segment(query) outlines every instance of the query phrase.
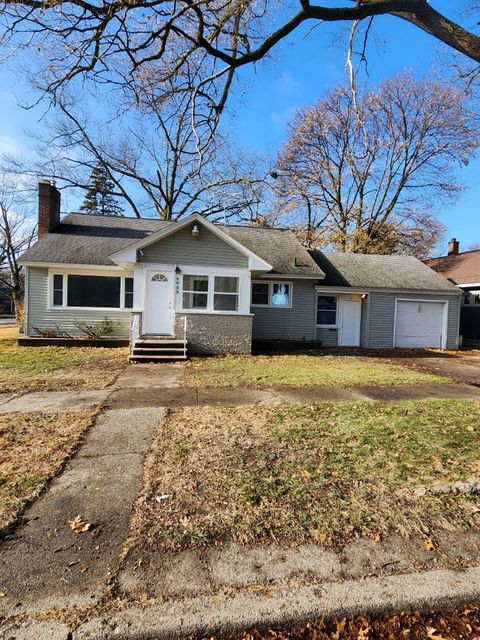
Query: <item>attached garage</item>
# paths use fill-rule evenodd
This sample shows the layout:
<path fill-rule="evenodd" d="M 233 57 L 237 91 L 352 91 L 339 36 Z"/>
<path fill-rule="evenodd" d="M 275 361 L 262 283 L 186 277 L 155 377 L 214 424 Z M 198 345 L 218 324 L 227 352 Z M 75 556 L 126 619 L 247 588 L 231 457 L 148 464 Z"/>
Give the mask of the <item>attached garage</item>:
<path fill-rule="evenodd" d="M 448 307 L 448 302 L 424 300 L 396 300 L 394 339 L 394 346 L 408 348 L 446 348 Z"/>

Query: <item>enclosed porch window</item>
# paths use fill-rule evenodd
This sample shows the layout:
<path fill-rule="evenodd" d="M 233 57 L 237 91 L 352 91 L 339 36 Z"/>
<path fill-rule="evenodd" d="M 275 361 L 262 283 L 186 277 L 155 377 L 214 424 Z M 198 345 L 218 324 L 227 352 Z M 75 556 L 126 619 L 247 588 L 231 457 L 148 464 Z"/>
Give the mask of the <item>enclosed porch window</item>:
<path fill-rule="evenodd" d="M 182 305 L 183 310 L 188 311 L 199 311 L 204 310 L 208 312 L 239 312 L 240 278 L 236 276 L 208 274 L 202 275 L 187 274 L 183 274 Z"/>

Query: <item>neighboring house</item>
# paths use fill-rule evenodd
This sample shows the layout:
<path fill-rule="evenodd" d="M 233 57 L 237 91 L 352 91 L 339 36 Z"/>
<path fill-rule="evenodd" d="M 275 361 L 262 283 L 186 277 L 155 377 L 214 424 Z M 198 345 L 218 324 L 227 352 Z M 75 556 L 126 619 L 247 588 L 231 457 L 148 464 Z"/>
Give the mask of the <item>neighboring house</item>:
<path fill-rule="evenodd" d="M 39 241 L 24 254 L 21 261 L 26 267 L 26 335 L 35 336 L 40 331 L 54 327 L 70 335 L 80 335 L 76 320 L 92 323 L 100 321 L 106 316 L 115 322 L 114 336 L 131 340 L 136 356 L 149 356 L 154 348 L 165 348 L 172 357 L 182 348 L 185 335 L 191 352 L 216 353 L 250 353 L 252 341 L 299 341 L 330 346 L 360 346 L 369 348 L 422 347 L 456 348 L 458 343 L 460 294 L 458 288 L 413 257 L 379 256 L 308 252 L 290 230 L 215 225 L 196 213 L 178 222 L 72 214 L 59 221 L 59 191 L 47 181 L 39 184 Z"/>
<path fill-rule="evenodd" d="M 475 250 L 463 252 L 459 251 L 459 242 L 453 237 L 449 242 L 447 255 L 427 260 L 426 264 L 458 286 L 464 291 L 461 315 L 460 331 L 464 344 L 468 346 L 480 346 L 480 250 Z"/>

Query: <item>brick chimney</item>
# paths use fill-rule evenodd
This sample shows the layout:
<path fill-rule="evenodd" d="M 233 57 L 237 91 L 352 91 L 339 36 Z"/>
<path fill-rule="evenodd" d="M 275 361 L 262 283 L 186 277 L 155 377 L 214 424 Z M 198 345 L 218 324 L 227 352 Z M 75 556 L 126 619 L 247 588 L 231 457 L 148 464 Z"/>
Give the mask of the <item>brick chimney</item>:
<path fill-rule="evenodd" d="M 457 255 L 459 252 L 459 242 L 456 238 L 452 238 L 448 244 L 448 255 Z"/>
<path fill-rule="evenodd" d="M 48 180 L 40 180 L 38 187 L 38 240 L 60 223 L 60 191 Z"/>

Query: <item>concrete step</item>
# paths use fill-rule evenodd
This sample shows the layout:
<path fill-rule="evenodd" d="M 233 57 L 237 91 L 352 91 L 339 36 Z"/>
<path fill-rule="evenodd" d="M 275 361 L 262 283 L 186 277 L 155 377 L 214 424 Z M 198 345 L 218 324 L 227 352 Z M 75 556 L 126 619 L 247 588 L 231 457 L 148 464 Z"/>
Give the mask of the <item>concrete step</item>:
<path fill-rule="evenodd" d="M 136 340 L 134 344 L 142 344 L 165 345 L 177 345 L 175 344 L 183 345 L 186 341 L 179 339 L 158 339 L 150 337 L 143 337 Z"/>
<path fill-rule="evenodd" d="M 129 359 L 133 361 L 146 360 L 153 361 L 176 360 L 186 360 L 187 356 L 183 354 L 172 355 L 168 355 L 160 353 L 153 355 L 140 355 L 130 354 Z"/>
<path fill-rule="evenodd" d="M 161 348 L 152 347 L 144 346 L 140 347 L 134 346 L 133 353 L 140 352 L 150 352 L 154 353 L 175 352 L 183 353 L 185 349 L 183 346 L 179 347 L 171 347 L 163 344 Z"/>

